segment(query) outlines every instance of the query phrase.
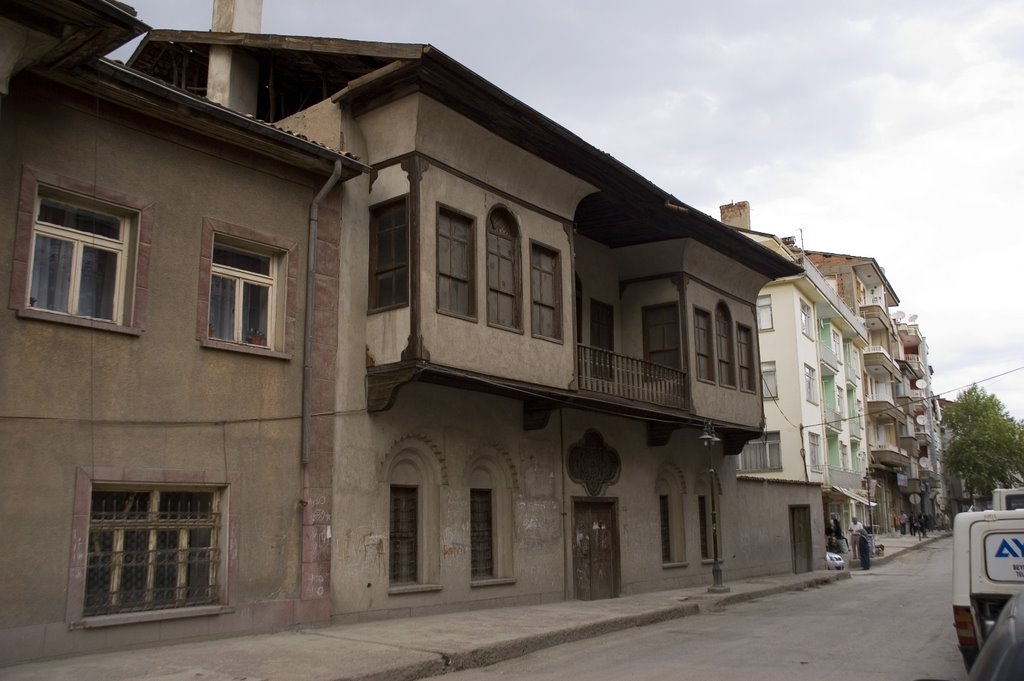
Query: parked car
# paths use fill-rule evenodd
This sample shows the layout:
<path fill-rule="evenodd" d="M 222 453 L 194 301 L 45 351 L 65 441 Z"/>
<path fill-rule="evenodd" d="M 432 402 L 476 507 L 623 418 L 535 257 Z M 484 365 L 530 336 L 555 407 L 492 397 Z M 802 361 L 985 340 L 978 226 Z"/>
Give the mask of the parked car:
<path fill-rule="evenodd" d="M 1024 678 L 1024 592 L 1017 592 L 1003 607 L 992 631 L 982 647 L 971 668 L 967 681 L 1019 681 Z M 920 679 L 919 681 L 936 681 Z"/>
<path fill-rule="evenodd" d="M 845 560 L 841 554 L 832 552 L 826 552 L 826 556 L 825 561 L 827 570 L 845 570 Z"/>

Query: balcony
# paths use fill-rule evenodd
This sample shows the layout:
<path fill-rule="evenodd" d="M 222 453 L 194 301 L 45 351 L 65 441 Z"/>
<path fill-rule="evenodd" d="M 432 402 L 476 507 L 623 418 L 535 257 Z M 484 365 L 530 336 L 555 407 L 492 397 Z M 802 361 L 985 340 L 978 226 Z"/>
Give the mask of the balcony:
<path fill-rule="evenodd" d="M 625 399 L 678 409 L 686 409 L 688 404 L 685 372 L 665 366 L 584 345 L 577 345 L 577 352 L 579 389 Z"/>
<path fill-rule="evenodd" d="M 855 385 L 859 384 L 860 380 L 860 370 L 859 366 L 855 366 L 853 363 L 848 361 L 845 365 L 845 373 L 847 381 Z"/>
<path fill-rule="evenodd" d="M 899 437 L 902 445 L 911 449 L 916 449 L 918 445 L 916 437 L 912 428 L 905 424 L 901 424 L 899 427 Z"/>
<path fill-rule="evenodd" d="M 863 438 L 861 423 L 859 417 L 851 417 L 847 422 L 850 435 L 851 438 L 859 439 Z"/>
<path fill-rule="evenodd" d="M 876 392 L 864 395 L 867 403 L 867 414 L 868 418 L 885 417 L 899 419 L 905 418 L 903 414 L 896 405 L 892 393 L 885 384 L 876 385 Z"/>
<path fill-rule="evenodd" d="M 929 445 L 932 441 L 932 436 L 926 425 L 915 424 L 914 429 L 914 435 L 918 444 L 923 445 Z"/>
<path fill-rule="evenodd" d="M 844 417 L 839 411 L 832 407 L 826 406 L 824 409 L 824 424 L 826 428 L 836 433 L 842 432 L 843 427 Z"/>
<path fill-rule="evenodd" d="M 910 464 L 910 459 L 905 450 L 901 450 L 894 444 L 887 442 L 871 443 L 870 450 L 873 464 L 897 468 L 905 470 L 909 468 Z"/>
<path fill-rule="evenodd" d="M 915 378 L 920 379 L 925 378 L 925 370 L 919 354 L 908 354 L 904 357 L 906 363 L 913 373 Z"/>
<path fill-rule="evenodd" d="M 819 342 L 820 362 L 824 373 L 828 373 L 834 375 L 838 373 L 839 365 L 838 357 L 831 345 L 825 343 Z"/>
<path fill-rule="evenodd" d="M 888 372 L 892 377 L 900 377 L 901 373 L 887 349 L 881 346 L 869 346 L 865 348 L 863 355 L 865 368 L 870 371 L 873 368 L 881 368 Z"/>

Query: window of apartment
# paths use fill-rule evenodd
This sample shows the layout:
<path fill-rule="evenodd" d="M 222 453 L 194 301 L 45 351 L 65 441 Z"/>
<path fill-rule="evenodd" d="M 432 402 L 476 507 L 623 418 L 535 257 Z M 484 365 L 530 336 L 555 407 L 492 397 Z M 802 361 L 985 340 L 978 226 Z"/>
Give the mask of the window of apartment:
<path fill-rule="evenodd" d="M 475 318 L 474 233 L 473 219 L 448 209 L 439 208 L 437 219 L 437 302 L 438 310 L 458 316 L 470 318 Z"/>
<path fill-rule="evenodd" d="M 614 351 L 614 310 L 610 305 L 591 299 L 590 310 L 590 346 L 609 351 Z"/>
<path fill-rule="evenodd" d="M 761 375 L 763 390 L 763 398 L 778 398 L 778 391 L 776 367 L 775 361 L 761 362 Z"/>
<path fill-rule="evenodd" d="M 393 585 L 412 584 L 418 581 L 418 487 L 391 485 L 390 490 L 389 534 L 389 582 Z"/>
<path fill-rule="evenodd" d="M 531 247 L 531 329 L 534 336 L 561 340 L 561 297 L 560 260 L 558 252 L 535 243 Z"/>
<path fill-rule="evenodd" d="M 809 338 L 813 338 L 812 333 L 813 329 L 812 314 L 810 306 L 802 300 L 800 302 L 800 324 L 802 333 Z"/>
<path fill-rule="evenodd" d="M 769 330 L 773 328 L 772 302 L 770 295 L 763 295 L 757 297 L 757 321 L 759 330 Z"/>
<path fill-rule="evenodd" d="M 812 471 L 820 471 L 822 467 L 821 458 L 821 439 L 818 433 L 808 432 L 808 461 Z"/>
<path fill-rule="evenodd" d="M 804 365 L 804 390 L 807 401 L 818 404 L 818 387 L 815 368 L 808 365 Z"/>
<path fill-rule="evenodd" d="M 221 531 L 220 492 L 215 489 L 167 489 L 143 488 L 97 489 L 92 490 L 89 518 L 88 542 L 82 615 L 86 617 L 214 604 L 220 602 L 220 536 Z"/>
<path fill-rule="evenodd" d="M 471 578 L 475 580 L 480 579 L 495 577 L 494 562 L 493 537 L 494 528 L 493 517 L 492 493 L 490 489 L 470 489 L 470 530 Z"/>
<path fill-rule="evenodd" d="M 720 303 L 716 306 L 715 315 L 716 354 L 718 365 L 718 380 L 723 385 L 734 387 L 736 383 L 733 351 L 733 333 L 731 316 L 727 307 L 724 303 Z"/>
<path fill-rule="evenodd" d="M 780 432 L 766 432 L 761 438 L 747 442 L 740 454 L 739 469 L 747 471 L 782 470 Z"/>
<path fill-rule="evenodd" d="M 698 308 L 694 308 L 694 332 L 697 379 L 714 382 L 714 373 L 711 319 L 711 315 L 708 311 Z"/>
<path fill-rule="evenodd" d="M 100 205 L 79 203 L 40 195 L 36 207 L 36 219 L 34 228 L 31 272 L 28 303 L 31 307 L 59 313 L 120 323 L 124 302 L 122 294 L 127 274 L 128 222 L 123 210 L 118 214 Z"/>
<path fill-rule="evenodd" d="M 200 261 L 197 321 L 197 337 L 203 346 L 288 358 L 293 339 L 287 328 L 294 325 L 297 263 L 295 242 L 209 218 L 203 218 L 203 243 L 205 249 Z"/>
<path fill-rule="evenodd" d="M 658 496 L 659 500 L 660 534 L 661 540 L 661 555 L 663 564 L 672 562 L 670 520 L 670 508 L 669 497 L 666 493 Z"/>
<path fill-rule="evenodd" d="M 644 360 L 676 369 L 681 369 L 680 339 L 678 315 L 678 306 L 674 303 L 669 304 L 642 308 L 643 339 L 644 345 Z"/>
<path fill-rule="evenodd" d="M 845 443 L 840 443 L 841 466 L 843 470 L 851 470 L 851 463 L 849 446 Z"/>
<path fill-rule="evenodd" d="M 219 234 L 214 237 L 210 282 L 208 335 L 212 339 L 267 347 L 275 332 L 275 309 L 278 257 L 273 251 L 265 250 L 261 252 L 255 244 L 239 245 L 239 242 Z"/>
<path fill-rule="evenodd" d="M 515 219 L 509 211 L 501 206 L 492 210 L 488 218 L 487 235 L 487 276 L 488 290 L 487 303 L 489 324 L 515 330 L 521 330 L 520 311 L 520 259 L 519 232 Z"/>
<path fill-rule="evenodd" d="M 754 368 L 754 358 L 753 333 L 750 327 L 737 324 L 737 342 L 739 377 L 739 387 L 743 390 L 754 392 L 756 385 L 756 378 Z"/>
<path fill-rule="evenodd" d="M 19 204 L 31 207 L 17 213 L 12 258 L 14 275 L 9 292 L 9 305 L 19 316 L 136 335 L 142 333 L 147 298 L 149 258 L 154 212 L 151 202 L 127 197 L 118 192 L 26 167 L 22 171 Z"/>
<path fill-rule="evenodd" d="M 408 283 L 408 234 L 407 201 L 405 197 L 398 200 L 389 202 L 372 208 L 370 222 L 369 311 L 383 310 L 407 305 L 409 298 Z"/>
<path fill-rule="evenodd" d="M 841 359 L 844 357 L 843 352 L 843 344 L 841 336 L 839 332 L 834 329 L 831 332 L 831 348 L 836 357 Z"/>

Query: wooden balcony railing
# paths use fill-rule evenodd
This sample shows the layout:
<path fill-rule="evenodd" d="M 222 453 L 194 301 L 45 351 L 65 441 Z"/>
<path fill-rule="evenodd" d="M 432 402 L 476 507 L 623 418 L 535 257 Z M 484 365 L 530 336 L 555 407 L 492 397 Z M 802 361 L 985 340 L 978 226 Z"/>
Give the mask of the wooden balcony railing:
<path fill-rule="evenodd" d="M 583 345 L 577 345 L 577 352 L 579 389 L 672 408 L 683 409 L 688 407 L 686 389 L 685 372 L 673 368 Z"/>

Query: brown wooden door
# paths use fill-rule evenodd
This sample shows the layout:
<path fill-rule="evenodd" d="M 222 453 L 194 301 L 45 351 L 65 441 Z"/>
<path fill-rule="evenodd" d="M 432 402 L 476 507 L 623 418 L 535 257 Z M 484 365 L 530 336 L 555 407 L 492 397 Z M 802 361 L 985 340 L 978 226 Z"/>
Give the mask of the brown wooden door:
<path fill-rule="evenodd" d="M 574 505 L 572 541 L 575 595 L 578 600 L 593 600 L 617 597 L 618 593 L 618 543 L 615 518 L 615 507 L 613 502 L 576 501 Z"/>
<path fill-rule="evenodd" d="M 810 572 L 813 568 L 812 541 L 810 514 L 810 508 L 806 506 L 790 507 L 790 530 L 793 572 L 797 573 Z"/>

